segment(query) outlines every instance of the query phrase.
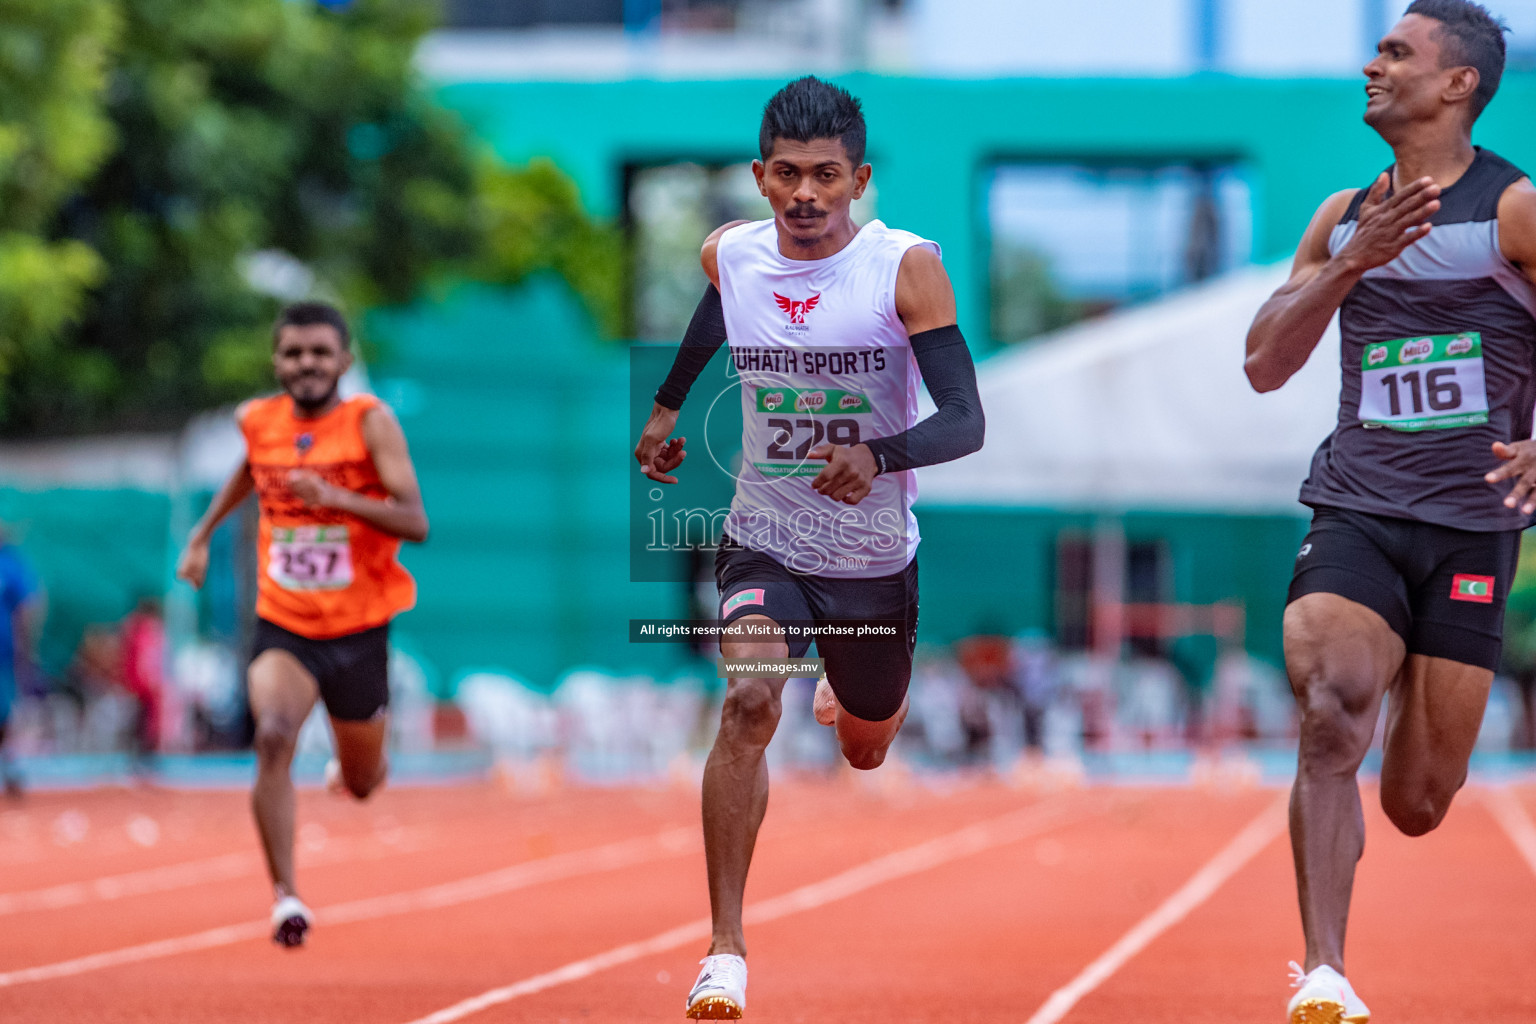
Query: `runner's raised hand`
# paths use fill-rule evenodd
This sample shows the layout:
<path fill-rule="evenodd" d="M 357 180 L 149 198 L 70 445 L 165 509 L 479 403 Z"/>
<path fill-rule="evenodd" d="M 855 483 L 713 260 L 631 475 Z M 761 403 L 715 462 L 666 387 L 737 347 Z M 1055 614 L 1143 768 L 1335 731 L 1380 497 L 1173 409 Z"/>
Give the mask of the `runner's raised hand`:
<path fill-rule="evenodd" d="M 1371 186 L 1359 209 L 1357 230 L 1338 255 L 1364 270 L 1387 265 L 1411 245 L 1427 236 L 1431 229 L 1430 219 L 1439 208 L 1440 187 L 1429 177 L 1418 178 L 1388 197 L 1386 193 L 1390 185 L 1390 175 L 1384 171 Z"/>
<path fill-rule="evenodd" d="M 308 507 L 324 507 L 330 505 L 331 485 L 312 470 L 297 469 L 290 471 L 288 478 L 289 487 L 293 494 Z"/>

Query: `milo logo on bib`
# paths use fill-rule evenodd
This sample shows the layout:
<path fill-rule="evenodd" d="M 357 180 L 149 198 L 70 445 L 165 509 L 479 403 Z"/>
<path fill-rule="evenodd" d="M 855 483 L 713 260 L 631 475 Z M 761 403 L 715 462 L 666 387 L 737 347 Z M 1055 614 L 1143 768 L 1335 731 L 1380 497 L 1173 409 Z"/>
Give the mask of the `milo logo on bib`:
<path fill-rule="evenodd" d="M 1363 350 L 1359 418 L 1362 426 L 1412 432 L 1430 429 L 1449 429 L 1488 423 L 1488 406 L 1479 332 L 1464 333 L 1417 337 L 1367 345 Z"/>
<path fill-rule="evenodd" d="M 814 415 L 837 414 L 862 414 L 872 412 L 872 407 L 866 394 L 835 389 L 821 389 L 796 391 L 792 388 L 771 390 L 758 388 L 756 407 L 758 412 L 776 412 L 788 405 L 787 411 Z"/>
<path fill-rule="evenodd" d="M 800 394 L 796 399 L 795 410 L 799 412 L 815 412 L 824 408 L 828 402 L 826 392 L 817 390 Z"/>

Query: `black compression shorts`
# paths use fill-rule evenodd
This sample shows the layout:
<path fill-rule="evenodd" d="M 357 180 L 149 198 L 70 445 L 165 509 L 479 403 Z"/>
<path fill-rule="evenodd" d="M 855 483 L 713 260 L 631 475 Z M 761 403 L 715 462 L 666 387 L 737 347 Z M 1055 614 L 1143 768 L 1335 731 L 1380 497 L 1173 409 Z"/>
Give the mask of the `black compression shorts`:
<path fill-rule="evenodd" d="M 1501 655 L 1504 609 L 1519 553 L 1520 531 L 1479 532 L 1319 505 L 1297 559 L 1287 602 L 1316 591 L 1335 594 L 1375 610 L 1404 641 L 1408 653 L 1442 658 L 1494 670 Z"/>
<path fill-rule="evenodd" d="M 321 697 L 331 717 L 344 721 L 367 721 L 384 712 L 389 702 L 388 675 L 388 624 L 331 639 L 312 639 L 292 632 L 264 619 L 257 618 L 251 661 L 267 650 L 278 649 L 291 653 L 317 681 Z"/>
<path fill-rule="evenodd" d="M 918 614 L 918 577 L 915 557 L 898 573 L 876 578 L 833 578 L 793 572 L 770 556 L 739 546 L 726 536 L 716 554 L 716 574 L 721 602 L 723 624 L 751 614 L 762 615 L 778 623 L 846 624 L 859 622 L 896 625 L 898 634 L 891 639 L 838 639 L 823 635 L 815 639 L 830 684 L 844 711 L 866 721 L 885 721 L 898 712 L 905 698 L 910 680 Z M 810 644 L 809 637 L 789 637 L 789 657 L 803 657 Z"/>

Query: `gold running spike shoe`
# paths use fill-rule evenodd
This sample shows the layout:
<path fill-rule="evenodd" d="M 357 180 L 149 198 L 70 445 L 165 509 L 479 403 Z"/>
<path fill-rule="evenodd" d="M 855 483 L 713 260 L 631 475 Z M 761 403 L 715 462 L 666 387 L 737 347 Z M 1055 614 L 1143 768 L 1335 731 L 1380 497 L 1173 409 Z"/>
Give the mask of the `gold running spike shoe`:
<path fill-rule="evenodd" d="M 742 1017 L 745 1005 L 745 991 L 747 979 L 747 968 L 743 957 L 731 954 L 709 955 L 701 961 L 703 967 L 688 997 L 686 1014 L 688 1018 L 700 1020 L 735 1020 Z"/>
<path fill-rule="evenodd" d="M 1298 990 L 1292 997 L 1288 1005 L 1288 1024 L 1367 1024 L 1370 1018 L 1370 1011 L 1355 993 L 1347 979 L 1330 966 L 1322 964 L 1309 973 L 1303 971 L 1300 965 L 1293 961 L 1289 965 L 1292 973 L 1291 985 Z"/>

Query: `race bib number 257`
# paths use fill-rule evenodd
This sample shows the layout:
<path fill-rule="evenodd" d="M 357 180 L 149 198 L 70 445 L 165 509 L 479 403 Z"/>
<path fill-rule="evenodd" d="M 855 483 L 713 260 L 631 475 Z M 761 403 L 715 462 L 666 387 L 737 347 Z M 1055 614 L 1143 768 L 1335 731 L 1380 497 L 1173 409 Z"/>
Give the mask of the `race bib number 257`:
<path fill-rule="evenodd" d="M 1365 345 L 1363 350 L 1359 418 L 1365 427 L 1384 427 L 1400 431 L 1458 428 L 1488 423 L 1488 407 L 1480 335 L 1477 331 L 1456 334 L 1419 337 Z"/>
<path fill-rule="evenodd" d="M 353 572 L 348 531 L 345 526 L 302 526 L 290 528 L 273 528 L 266 575 L 284 589 L 304 591 L 343 589 L 353 582 Z"/>

